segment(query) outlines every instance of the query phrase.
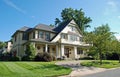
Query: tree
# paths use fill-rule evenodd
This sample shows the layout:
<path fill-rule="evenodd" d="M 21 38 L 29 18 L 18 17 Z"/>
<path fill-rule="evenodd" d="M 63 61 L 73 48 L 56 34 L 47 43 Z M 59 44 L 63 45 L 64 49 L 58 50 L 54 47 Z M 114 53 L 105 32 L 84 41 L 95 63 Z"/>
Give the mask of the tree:
<path fill-rule="evenodd" d="M 0 42 L 0 49 L 6 46 L 6 43 L 1 41 Z"/>
<path fill-rule="evenodd" d="M 33 59 L 35 56 L 36 49 L 34 47 L 32 43 L 29 44 L 31 45 L 28 45 L 26 50 L 25 53 L 29 58 L 30 56 L 30 59 Z"/>
<path fill-rule="evenodd" d="M 73 19 L 79 27 L 79 28 L 84 34 L 85 29 L 91 26 L 89 25 L 88 24 L 92 21 L 90 17 L 85 16 L 85 14 L 82 9 L 79 10 L 75 9 L 75 10 L 71 8 L 64 8 L 66 9 L 62 10 L 61 15 L 62 19 L 61 20 L 58 18 L 55 19 L 55 25 L 58 25 L 56 24 L 60 25 L 60 24 L 65 22 L 68 21 L 72 20 Z"/>
<path fill-rule="evenodd" d="M 88 32 L 88 36 L 87 33 L 85 37 L 87 38 L 85 38 L 86 42 L 91 43 L 94 45 L 90 47 L 92 48 L 89 49 L 93 49 L 91 50 L 97 53 L 93 55 L 97 55 L 98 53 L 99 56 L 100 64 L 102 64 L 103 55 L 107 54 L 105 53 L 111 51 L 111 49 L 109 47 L 113 38 L 114 38 L 113 34 L 115 33 L 111 32 L 110 33 L 110 29 L 108 25 L 109 24 L 103 25 L 98 27 L 94 29 L 95 30 L 89 33 Z"/>
<path fill-rule="evenodd" d="M 112 45 L 112 48 L 115 53 L 117 53 L 117 54 L 119 58 L 119 64 L 120 62 L 120 43 L 117 39 L 113 41 L 111 45 Z"/>

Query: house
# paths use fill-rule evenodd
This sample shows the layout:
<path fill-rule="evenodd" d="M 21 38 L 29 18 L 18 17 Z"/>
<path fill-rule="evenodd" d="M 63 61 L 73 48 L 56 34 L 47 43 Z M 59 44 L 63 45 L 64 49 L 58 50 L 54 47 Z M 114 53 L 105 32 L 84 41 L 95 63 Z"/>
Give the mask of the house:
<path fill-rule="evenodd" d="M 83 42 L 83 38 L 82 34 L 77 25 L 74 21 L 75 20 L 70 20 L 72 21 L 67 22 L 56 27 L 52 27 L 47 25 L 41 24 L 36 25 L 34 28 L 24 27 L 18 30 L 12 35 L 13 41 L 13 45 L 12 52 L 13 50 L 16 54 L 16 55 L 21 57 L 25 55 L 25 51 L 28 44 L 29 46 L 30 42 L 36 49 L 36 54 L 42 52 L 47 52 L 57 57 L 58 58 L 62 58 L 63 56 L 67 58 L 75 59 L 78 58 L 83 57 L 87 54 L 84 53 L 87 51 L 84 51 L 80 48 L 84 47 L 88 47 L 89 45 L 90 44 L 85 44 L 85 42 Z"/>
<path fill-rule="evenodd" d="M 8 51 L 8 54 L 11 50 L 12 48 L 12 44 L 9 40 L 7 43 L 6 41 L 6 46 L 5 46 L 1 49 L 0 50 L 0 54 L 7 53 Z"/>

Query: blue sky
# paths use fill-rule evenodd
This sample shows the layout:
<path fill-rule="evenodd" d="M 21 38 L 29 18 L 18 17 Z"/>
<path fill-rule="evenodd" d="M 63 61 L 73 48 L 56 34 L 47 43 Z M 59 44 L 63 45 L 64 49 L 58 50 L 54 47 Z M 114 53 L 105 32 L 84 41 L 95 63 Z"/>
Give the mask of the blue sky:
<path fill-rule="evenodd" d="M 34 27 L 36 25 L 40 23 L 47 24 L 54 24 L 54 21 L 56 17 L 60 18 L 60 14 L 61 12 L 64 8 L 68 8 L 70 7 L 74 9 L 78 9 L 83 8 L 83 12 L 84 11 L 86 16 L 91 17 L 92 21 L 90 24 L 91 26 L 91 28 L 87 29 L 90 31 L 94 29 L 94 27 L 97 27 L 101 25 L 101 24 L 105 24 L 108 23 L 111 29 L 111 31 L 119 33 L 115 35 L 118 37 L 120 36 L 120 27 L 119 29 L 120 23 L 120 4 L 120 0 L 0 0 L 0 28 L 1 26 L 0 35 L 0 41 L 8 41 L 11 37 L 12 34 L 18 29 L 24 26 Z"/>

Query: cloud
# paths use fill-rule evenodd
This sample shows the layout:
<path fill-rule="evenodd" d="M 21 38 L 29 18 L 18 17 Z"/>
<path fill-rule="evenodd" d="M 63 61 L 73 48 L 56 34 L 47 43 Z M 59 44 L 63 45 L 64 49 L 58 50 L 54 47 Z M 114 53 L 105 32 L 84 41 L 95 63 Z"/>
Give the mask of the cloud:
<path fill-rule="evenodd" d="M 11 1 L 9 0 L 3 0 L 5 3 L 6 4 L 9 6 L 22 13 L 25 14 L 26 12 L 15 4 Z"/>
<path fill-rule="evenodd" d="M 120 16 L 117 17 L 120 19 Z"/>
<path fill-rule="evenodd" d="M 120 40 L 120 36 L 116 36 L 117 39 Z"/>
<path fill-rule="evenodd" d="M 31 16 L 31 18 L 35 18 L 35 16 Z"/>
<path fill-rule="evenodd" d="M 114 1 L 109 1 L 106 3 L 105 12 L 104 10 L 104 15 L 110 15 L 118 12 L 118 3 Z"/>

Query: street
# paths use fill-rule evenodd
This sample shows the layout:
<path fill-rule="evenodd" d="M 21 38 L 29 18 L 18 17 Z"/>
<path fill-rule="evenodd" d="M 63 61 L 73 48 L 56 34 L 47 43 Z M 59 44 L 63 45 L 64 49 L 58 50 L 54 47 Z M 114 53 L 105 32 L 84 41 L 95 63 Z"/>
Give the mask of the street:
<path fill-rule="evenodd" d="M 120 68 L 118 68 L 116 69 L 108 70 L 106 71 L 93 74 L 84 76 L 79 76 L 82 77 L 120 77 Z"/>

